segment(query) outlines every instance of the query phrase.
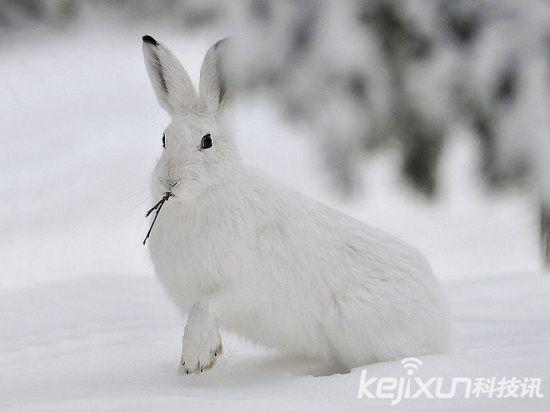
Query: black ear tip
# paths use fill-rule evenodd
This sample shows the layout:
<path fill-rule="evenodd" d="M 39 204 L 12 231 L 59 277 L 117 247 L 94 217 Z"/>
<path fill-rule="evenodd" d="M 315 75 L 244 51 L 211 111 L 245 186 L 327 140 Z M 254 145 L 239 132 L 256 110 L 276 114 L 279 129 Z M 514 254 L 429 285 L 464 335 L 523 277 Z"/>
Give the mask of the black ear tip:
<path fill-rule="evenodd" d="M 143 42 L 157 46 L 159 45 L 157 41 L 152 37 L 148 35 L 146 35 L 142 37 Z"/>
<path fill-rule="evenodd" d="M 214 49 L 216 49 L 216 50 L 221 46 L 222 46 L 228 42 L 229 38 L 230 37 L 226 37 L 226 38 L 221 39 L 217 41 L 214 45 Z"/>

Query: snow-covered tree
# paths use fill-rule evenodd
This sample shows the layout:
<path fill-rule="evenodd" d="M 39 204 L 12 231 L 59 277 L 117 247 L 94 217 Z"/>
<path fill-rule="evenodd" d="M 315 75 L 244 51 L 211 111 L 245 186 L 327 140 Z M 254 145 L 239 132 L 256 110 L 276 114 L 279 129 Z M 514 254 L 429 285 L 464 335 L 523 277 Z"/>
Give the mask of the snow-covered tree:
<path fill-rule="evenodd" d="M 273 97 L 290 119 L 308 125 L 325 155 L 327 167 L 335 182 L 334 187 L 345 193 L 353 192 L 360 181 L 359 163 L 374 150 L 387 147 L 400 153 L 402 175 L 410 185 L 429 198 L 437 195 L 440 156 L 446 140 L 457 125 L 470 131 L 477 139 L 481 154 L 480 171 L 489 190 L 514 185 L 527 188 L 526 193 L 535 195 L 540 205 L 541 238 L 546 261 L 550 265 L 550 5 L 546 0 L 99 0 L 7 0 L 0 3 L 0 30 L 9 30 L 38 22 L 59 26 L 91 11 L 100 16 L 106 10 L 125 17 L 158 20 L 184 30 L 222 24 L 233 37 L 226 64 L 227 81 L 240 93 L 260 93 Z"/>
<path fill-rule="evenodd" d="M 532 183 L 541 205 L 541 230 L 545 259 L 550 263 L 550 249 L 547 240 L 550 227 L 550 5 L 542 0 L 351 0 L 344 1 L 316 0 L 278 1 L 270 0 L 251 0 L 239 2 L 227 2 L 235 33 L 226 74 L 237 89 L 248 92 L 269 90 L 291 117 L 307 122 L 323 145 L 328 165 L 340 188 L 347 192 L 353 190 L 360 177 L 356 167 L 363 156 L 380 147 L 390 147 L 400 152 L 402 174 L 411 185 L 427 196 L 436 195 L 438 186 L 438 163 L 442 149 L 452 127 L 459 125 L 469 128 L 478 139 L 482 155 L 480 168 L 488 188 L 499 188 L 512 184 Z"/>

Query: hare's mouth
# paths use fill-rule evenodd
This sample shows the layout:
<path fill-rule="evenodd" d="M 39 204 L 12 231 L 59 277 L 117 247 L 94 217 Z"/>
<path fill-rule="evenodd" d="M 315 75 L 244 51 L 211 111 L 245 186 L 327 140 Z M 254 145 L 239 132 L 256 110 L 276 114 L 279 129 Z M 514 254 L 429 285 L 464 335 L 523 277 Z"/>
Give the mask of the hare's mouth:
<path fill-rule="evenodd" d="M 144 240 L 143 241 L 143 245 L 145 245 L 147 240 L 148 239 L 150 235 L 157 218 L 164 204 L 169 198 L 173 196 L 174 195 L 170 192 L 165 192 L 164 196 L 162 197 L 160 201 L 155 204 L 151 209 L 147 211 L 146 216 L 147 217 L 154 211 L 156 211 L 153 220 Z"/>

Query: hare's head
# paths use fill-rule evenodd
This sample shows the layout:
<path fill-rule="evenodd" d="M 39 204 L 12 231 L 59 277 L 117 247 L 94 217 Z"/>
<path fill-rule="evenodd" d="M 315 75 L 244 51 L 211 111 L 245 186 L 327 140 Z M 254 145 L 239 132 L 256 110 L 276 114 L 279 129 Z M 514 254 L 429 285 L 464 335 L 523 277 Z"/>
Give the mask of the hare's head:
<path fill-rule="evenodd" d="M 146 68 L 159 104 L 171 116 L 171 122 L 163 133 L 159 133 L 163 150 L 153 174 L 153 193 L 159 197 L 164 193 L 170 192 L 175 200 L 187 201 L 194 198 L 210 188 L 221 185 L 230 180 L 239 164 L 238 156 L 233 139 L 224 131 L 222 114 L 227 105 L 228 95 L 220 68 L 221 56 L 225 41 L 218 42 L 207 51 L 201 68 L 199 92 L 197 93 L 186 71 L 174 55 L 164 46 L 150 36 L 143 36 L 143 49 Z"/>

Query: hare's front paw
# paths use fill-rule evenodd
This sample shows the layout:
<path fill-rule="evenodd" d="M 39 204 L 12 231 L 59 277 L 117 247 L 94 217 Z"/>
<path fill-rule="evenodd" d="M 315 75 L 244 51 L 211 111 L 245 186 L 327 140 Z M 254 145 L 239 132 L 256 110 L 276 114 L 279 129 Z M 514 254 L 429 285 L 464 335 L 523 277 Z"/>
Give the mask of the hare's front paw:
<path fill-rule="evenodd" d="M 191 329 L 186 327 L 183 339 L 181 360 L 180 367 L 182 371 L 187 374 L 192 373 L 198 373 L 211 368 L 214 364 L 217 358 L 222 352 L 222 346 L 220 336 L 218 330 L 198 330 L 190 332 Z"/>
<path fill-rule="evenodd" d="M 198 373 L 211 368 L 214 364 L 217 358 L 222 352 L 222 346 L 221 339 L 217 325 L 214 319 L 210 317 L 206 309 L 199 305 L 195 305 L 190 314 L 186 325 L 182 343 L 182 351 L 180 367 L 182 372 L 187 374 L 192 373 Z"/>

